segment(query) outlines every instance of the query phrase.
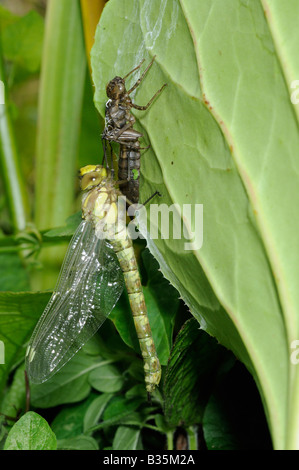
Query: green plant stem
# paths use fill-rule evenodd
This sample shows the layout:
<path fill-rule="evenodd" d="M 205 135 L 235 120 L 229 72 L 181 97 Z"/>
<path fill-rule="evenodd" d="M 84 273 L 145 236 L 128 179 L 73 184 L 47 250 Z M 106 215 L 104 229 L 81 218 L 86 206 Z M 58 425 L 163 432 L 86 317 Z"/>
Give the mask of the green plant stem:
<path fill-rule="evenodd" d="M 76 177 L 75 166 L 82 105 L 86 64 L 83 35 L 79 4 L 78 0 L 51 0 L 48 5 L 43 53 L 39 105 L 36 168 L 36 195 L 35 218 L 36 224 L 39 229 L 46 229 L 63 225 L 72 210 Z"/>
<path fill-rule="evenodd" d="M 48 3 L 43 51 L 40 92 L 39 99 L 37 145 L 36 162 L 36 186 L 35 223 L 39 230 L 48 229 L 64 225 L 66 218 L 73 212 L 73 208 L 76 178 L 76 164 L 83 98 L 85 75 L 87 70 L 79 0 L 52 0 Z M 45 267 L 44 275 L 33 280 L 33 289 L 52 288 L 55 283 L 58 269 L 65 252 L 65 248 L 58 247 L 43 250 L 41 259 Z"/>
<path fill-rule="evenodd" d="M 169 450 L 173 450 L 173 433 L 172 431 L 168 431 L 166 434 L 167 440 L 167 449 Z"/>
<path fill-rule="evenodd" d="M 188 437 L 188 442 L 189 450 L 198 450 L 197 441 L 197 427 L 195 426 L 191 426 L 186 429 Z"/>
<path fill-rule="evenodd" d="M 0 157 L 2 172 L 2 176 L 5 189 L 8 207 L 10 212 L 12 225 L 15 232 L 21 231 L 25 229 L 29 213 L 29 206 L 26 189 L 20 166 L 20 164 L 10 112 L 9 97 L 8 97 L 5 73 L 2 55 L 1 42 L 0 45 L 0 80 L 3 82 L 5 90 L 5 104 L 0 104 Z"/>
<path fill-rule="evenodd" d="M 160 429 L 156 426 L 148 424 L 143 424 L 142 427 L 153 430 L 155 431 L 163 434 L 164 432 L 164 431 Z"/>

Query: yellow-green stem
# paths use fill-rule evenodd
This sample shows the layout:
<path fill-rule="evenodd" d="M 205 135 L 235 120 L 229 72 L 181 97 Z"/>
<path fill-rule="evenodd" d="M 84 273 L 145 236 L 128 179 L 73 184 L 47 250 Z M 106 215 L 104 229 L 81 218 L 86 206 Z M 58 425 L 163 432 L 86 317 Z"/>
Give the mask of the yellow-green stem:
<path fill-rule="evenodd" d="M 0 104 L 0 152 L 1 172 L 5 189 L 7 203 L 10 213 L 12 226 L 15 232 L 24 230 L 29 216 L 29 207 L 26 189 L 20 166 L 19 158 L 10 111 L 10 104 L 7 87 L 1 47 L 0 42 L 0 79 L 4 86 L 5 94 L 5 100 L 4 104 Z"/>

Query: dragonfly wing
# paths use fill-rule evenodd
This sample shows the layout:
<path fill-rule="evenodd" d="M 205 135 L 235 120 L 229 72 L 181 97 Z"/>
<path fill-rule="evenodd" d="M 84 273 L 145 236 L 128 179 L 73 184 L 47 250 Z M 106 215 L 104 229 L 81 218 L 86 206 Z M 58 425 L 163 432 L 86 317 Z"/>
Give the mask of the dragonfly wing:
<path fill-rule="evenodd" d="M 106 319 L 118 300 L 123 289 L 123 275 L 116 256 L 109 244 L 106 240 L 97 238 L 92 224 L 86 221 L 82 221 L 70 242 L 54 292 L 32 335 L 26 355 L 26 367 L 30 380 L 35 383 L 41 383 L 47 380 L 61 368 L 86 342 L 98 329 Z"/>

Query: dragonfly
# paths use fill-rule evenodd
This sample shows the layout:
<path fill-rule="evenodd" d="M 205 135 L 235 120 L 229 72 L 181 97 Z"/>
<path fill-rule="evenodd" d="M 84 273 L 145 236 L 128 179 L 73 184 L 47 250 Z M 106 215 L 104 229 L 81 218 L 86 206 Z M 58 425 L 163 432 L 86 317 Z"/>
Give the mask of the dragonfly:
<path fill-rule="evenodd" d="M 125 284 L 143 359 L 146 389 L 149 394 L 153 392 L 160 382 L 161 368 L 152 335 L 135 254 L 125 221 L 126 202 L 119 204 L 121 193 L 112 177 L 110 169 L 99 165 L 87 165 L 79 170 L 80 186 L 83 191 L 82 206 L 82 220 L 73 236 L 68 248 L 55 289 L 43 314 L 39 320 L 32 335 L 26 353 L 26 371 L 32 383 L 43 383 L 63 367 L 101 326 L 117 303 Z"/>
<path fill-rule="evenodd" d="M 141 106 L 133 103 L 130 95 L 140 84 L 155 60 L 155 55 L 149 64 L 135 84 L 127 91 L 125 81 L 131 74 L 140 68 L 144 61 L 143 59 L 140 64 L 123 77 L 116 76 L 107 85 L 106 90 L 108 101 L 106 102 L 105 117 L 105 127 L 102 136 L 102 140 L 110 142 L 115 142 L 120 144 L 120 148 L 118 164 L 118 177 L 122 182 L 122 193 L 133 203 L 139 203 L 140 156 L 141 149 L 139 140 L 144 135 L 133 128 L 136 120 L 131 111 L 131 107 L 140 110 L 147 110 L 154 100 L 162 91 L 166 84 L 159 89 L 145 106 Z M 104 158 L 106 158 L 106 147 L 104 144 Z"/>

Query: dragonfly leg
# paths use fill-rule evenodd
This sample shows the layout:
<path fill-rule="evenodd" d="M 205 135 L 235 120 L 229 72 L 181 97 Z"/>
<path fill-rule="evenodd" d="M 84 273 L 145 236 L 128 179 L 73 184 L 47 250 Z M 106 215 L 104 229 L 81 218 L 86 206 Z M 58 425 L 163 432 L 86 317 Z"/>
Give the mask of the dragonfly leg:
<path fill-rule="evenodd" d="M 143 106 L 140 106 L 133 103 L 132 104 L 131 106 L 136 109 L 139 110 L 144 110 L 148 109 L 148 108 L 152 103 L 157 96 L 158 95 L 159 95 L 167 84 L 164 84 L 153 96 L 147 104 L 148 105 Z"/>
<path fill-rule="evenodd" d="M 104 139 L 102 139 L 103 150 L 103 154 L 102 165 L 103 166 L 107 167 L 108 165 L 107 156 L 106 152 L 107 148 L 106 149 L 107 141 Z M 104 164 L 105 162 L 105 166 Z"/>
<path fill-rule="evenodd" d="M 112 146 L 111 141 L 109 141 L 110 153 L 110 162 L 111 166 L 110 168 L 112 179 L 114 179 L 114 173 L 113 156 L 113 150 Z"/>
<path fill-rule="evenodd" d="M 123 77 L 123 80 L 125 80 L 135 71 L 140 68 L 143 63 L 145 60 L 146 59 L 142 59 L 142 60 L 139 64 L 138 66 L 137 66 L 129 72 Z"/>
<path fill-rule="evenodd" d="M 156 55 L 155 55 L 145 70 L 141 76 L 131 88 L 127 93 L 129 94 L 135 90 L 139 85 L 152 65 L 156 57 Z"/>
<path fill-rule="evenodd" d="M 133 125 L 134 124 L 130 122 L 129 121 L 126 125 L 121 128 L 114 134 L 113 139 L 114 141 L 118 141 L 117 140 L 126 130 L 130 129 Z"/>
<path fill-rule="evenodd" d="M 125 196 L 127 205 L 130 206 L 134 205 L 137 203 L 133 203 L 127 196 Z M 126 184 L 129 182 L 126 180 L 119 180 L 121 181 L 116 181 L 115 184 L 121 186 L 119 185 Z"/>
<path fill-rule="evenodd" d="M 138 211 L 141 207 L 146 205 L 147 204 L 157 195 L 160 197 L 162 197 L 162 195 L 159 191 L 155 191 L 143 204 L 141 203 L 135 204 L 137 203 L 132 203 L 126 196 L 126 200 L 128 205 L 129 206 L 133 205 L 137 207 L 135 207 L 135 211 Z M 125 182 L 117 182 L 117 184 L 121 184 Z"/>
<path fill-rule="evenodd" d="M 162 195 L 159 191 L 155 191 L 143 204 L 144 207 L 147 204 L 157 195 L 160 197 L 162 197 Z"/>

